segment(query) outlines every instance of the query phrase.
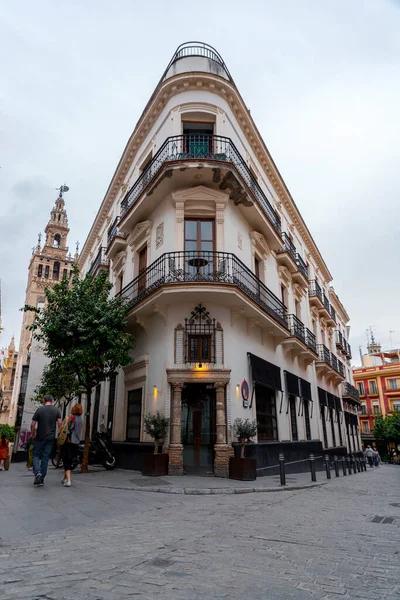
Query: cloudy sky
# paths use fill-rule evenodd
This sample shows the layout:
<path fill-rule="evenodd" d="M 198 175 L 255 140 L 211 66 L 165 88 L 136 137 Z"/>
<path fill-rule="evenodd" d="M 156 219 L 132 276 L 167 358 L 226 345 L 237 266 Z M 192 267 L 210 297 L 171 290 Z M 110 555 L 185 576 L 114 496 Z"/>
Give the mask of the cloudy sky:
<path fill-rule="evenodd" d="M 64 3 L 43 0 L 0 2 L 0 194 L 0 269 L 4 333 L 0 337 L 0 346 L 7 344 L 12 334 L 19 335 L 29 259 L 39 231 L 43 231 L 56 196 L 55 188 L 64 182 L 70 186 L 66 201 L 71 231 L 69 245 L 83 243 L 130 133 L 177 45 L 191 39 L 208 42 L 221 53 L 334 277 L 334 287 L 351 316 L 353 354 L 356 365 L 358 345 L 366 346 L 365 329 L 371 325 L 382 345 L 400 347 L 399 279 L 400 121 L 400 4 L 399 0 L 219 0 L 203 0 L 198 6 L 154 0 L 148 3 L 135 0 L 75 0 Z"/>

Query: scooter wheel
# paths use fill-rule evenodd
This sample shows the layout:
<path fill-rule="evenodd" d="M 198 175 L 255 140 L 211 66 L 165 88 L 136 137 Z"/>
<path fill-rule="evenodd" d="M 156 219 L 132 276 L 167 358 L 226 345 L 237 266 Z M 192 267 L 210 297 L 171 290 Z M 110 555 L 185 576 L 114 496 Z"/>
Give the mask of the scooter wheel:
<path fill-rule="evenodd" d="M 111 454 L 110 453 L 103 463 L 103 466 L 108 470 L 112 470 L 116 468 L 116 457 Z"/>

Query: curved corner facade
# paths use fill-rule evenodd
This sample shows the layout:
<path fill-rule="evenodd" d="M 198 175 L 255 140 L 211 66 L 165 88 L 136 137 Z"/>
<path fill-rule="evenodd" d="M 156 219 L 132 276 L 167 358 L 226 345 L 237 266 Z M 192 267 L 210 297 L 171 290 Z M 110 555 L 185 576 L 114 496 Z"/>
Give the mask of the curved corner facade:
<path fill-rule="evenodd" d="M 258 436 L 250 450 L 257 458 L 259 470 L 276 462 L 281 451 L 288 461 L 306 459 L 311 452 L 339 454 L 361 450 L 358 423 L 358 395 L 353 386 L 350 358 L 348 315 L 331 285 L 331 275 L 276 167 L 219 53 L 205 44 L 191 42 L 179 47 L 150 99 L 126 147 L 81 254 L 81 268 L 94 274 L 107 268 L 115 294 L 122 294 L 129 304 L 129 328 L 136 338 L 132 364 L 120 372 L 115 380 L 96 388 L 93 431 L 104 421 L 111 433 L 123 466 L 138 468 L 140 454 L 150 441 L 143 430 L 144 414 L 160 410 L 170 418 L 170 431 L 164 447 L 169 453 L 170 474 L 204 471 L 227 477 L 229 458 L 235 452 L 233 424 L 236 417 L 257 420 Z"/>

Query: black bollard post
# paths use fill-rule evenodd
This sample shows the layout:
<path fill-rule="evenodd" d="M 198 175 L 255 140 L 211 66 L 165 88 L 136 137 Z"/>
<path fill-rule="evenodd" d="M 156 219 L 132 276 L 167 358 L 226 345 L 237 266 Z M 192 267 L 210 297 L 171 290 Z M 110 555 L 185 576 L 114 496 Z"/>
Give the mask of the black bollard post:
<path fill-rule="evenodd" d="M 344 457 L 342 457 L 341 462 L 342 462 L 343 476 L 346 476 L 347 475 L 346 470 L 346 462 Z"/>
<path fill-rule="evenodd" d="M 327 455 L 325 455 L 325 464 L 327 479 L 331 479 L 331 474 L 330 467 L 329 456 Z"/>
<path fill-rule="evenodd" d="M 363 457 L 364 472 L 368 471 L 367 470 L 367 462 L 365 457 Z"/>
<path fill-rule="evenodd" d="M 282 486 L 286 485 L 285 469 L 284 454 L 280 452 L 279 457 L 280 479 L 280 482 Z"/>
<path fill-rule="evenodd" d="M 348 472 L 349 475 L 352 475 L 351 462 L 348 457 L 347 459 L 346 457 L 346 460 Z"/>
<path fill-rule="evenodd" d="M 316 477 L 315 462 L 315 458 L 314 454 L 310 454 L 310 458 L 309 456 L 310 461 L 311 479 L 312 482 L 316 482 L 317 481 Z"/>
<path fill-rule="evenodd" d="M 356 459 L 357 471 L 360 472 L 361 472 L 361 468 L 360 459 L 359 457 L 357 458 Z"/>
<path fill-rule="evenodd" d="M 334 463 L 335 473 L 336 477 L 339 477 L 340 473 L 339 472 L 339 467 L 338 458 L 335 454 L 334 459 Z"/>

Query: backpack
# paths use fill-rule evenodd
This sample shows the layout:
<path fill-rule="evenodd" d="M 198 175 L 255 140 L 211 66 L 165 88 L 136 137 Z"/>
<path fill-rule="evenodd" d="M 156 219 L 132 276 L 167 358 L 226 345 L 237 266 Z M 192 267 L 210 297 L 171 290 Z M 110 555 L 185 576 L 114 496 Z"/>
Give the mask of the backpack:
<path fill-rule="evenodd" d="M 69 421 L 68 416 L 64 421 L 62 428 L 59 434 L 57 443 L 61 446 L 64 445 L 67 440 L 69 433 L 70 426 L 69 425 Z"/>

